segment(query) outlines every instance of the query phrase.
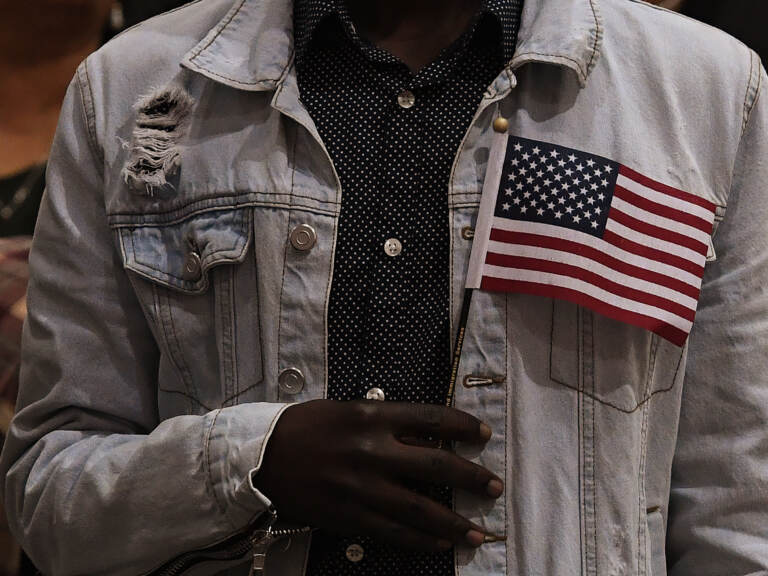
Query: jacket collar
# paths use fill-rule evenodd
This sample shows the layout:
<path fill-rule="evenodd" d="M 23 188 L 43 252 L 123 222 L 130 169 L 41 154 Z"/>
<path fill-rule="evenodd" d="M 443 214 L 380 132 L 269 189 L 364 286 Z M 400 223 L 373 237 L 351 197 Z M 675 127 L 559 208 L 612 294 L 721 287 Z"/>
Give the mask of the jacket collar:
<path fill-rule="evenodd" d="M 240 89 L 252 91 L 274 91 L 283 81 L 293 62 L 294 54 L 293 27 L 293 2 L 289 0 L 237 0 L 228 13 L 182 61 L 181 65 L 215 81 Z M 597 4 L 600 0 L 525 0 L 516 51 L 510 65 L 513 69 L 532 62 L 558 65 L 574 70 L 582 86 L 584 86 L 599 57 L 602 35 L 602 25 Z"/>

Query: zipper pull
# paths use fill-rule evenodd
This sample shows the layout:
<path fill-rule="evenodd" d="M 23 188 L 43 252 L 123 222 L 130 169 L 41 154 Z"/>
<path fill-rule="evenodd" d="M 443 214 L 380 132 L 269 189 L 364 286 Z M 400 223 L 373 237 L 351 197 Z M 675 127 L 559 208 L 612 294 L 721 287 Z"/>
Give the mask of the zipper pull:
<path fill-rule="evenodd" d="M 271 525 L 265 529 L 254 532 L 252 538 L 252 564 L 249 576 L 263 576 L 266 562 L 267 553 L 273 542 L 274 538 Z"/>
<path fill-rule="evenodd" d="M 251 536 L 252 552 L 252 561 L 249 576 L 263 576 L 265 568 L 267 552 L 275 539 L 275 535 L 273 532 L 273 527 L 277 519 L 277 514 L 273 507 L 268 510 L 268 518 L 262 525 L 262 527 L 254 531 Z"/>

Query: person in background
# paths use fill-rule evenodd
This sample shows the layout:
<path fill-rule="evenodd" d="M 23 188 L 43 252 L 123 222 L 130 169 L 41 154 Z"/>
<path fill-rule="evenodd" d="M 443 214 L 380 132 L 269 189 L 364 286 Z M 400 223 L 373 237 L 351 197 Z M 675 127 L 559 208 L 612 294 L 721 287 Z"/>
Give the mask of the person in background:
<path fill-rule="evenodd" d="M 79 63 L 108 39 L 123 29 L 154 15 L 182 4 L 179 0 L 116 2 L 112 0 L 38 0 L 31 2 L 0 0 L 0 148 L 0 448 L 13 414 L 17 392 L 21 333 L 26 311 L 27 257 L 45 184 L 46 161 L 67 87 Z M 35 574 L 35 570 L 20 553 L 7 528 L 3 508 L 0 504 L 0 576 Z"/>

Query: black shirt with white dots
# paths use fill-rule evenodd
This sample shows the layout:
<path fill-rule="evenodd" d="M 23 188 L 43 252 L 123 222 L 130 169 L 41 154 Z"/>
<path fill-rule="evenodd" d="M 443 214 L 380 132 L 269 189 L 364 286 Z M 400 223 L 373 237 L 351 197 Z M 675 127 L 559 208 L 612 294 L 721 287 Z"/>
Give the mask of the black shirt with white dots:
<path fill-rule="evenodd" d="M 513 56 L 523 0 L 486 0 L 469 29 L 432 63 L 414 75 L 404 63 L 359 36 L 342 0 L 295 0 L 296 61 L 300 96 L 315 123 L 341 180 L 342 200 L 329 309 L 329 399 L 350 400 L 384 395 L 386 400 L 444 404 L 450 372 L 451 338 L 449 327 L 450 236 L 448 198 L 449 180 L 454 159 L 485 91 Z M 318 531 L 313 537 L 307 574 L 313 576 L 453 576 L 453 552 L 438 554 L 400 552 L 367 538 L 340 538 Z M 420 487 L 421 491 L 449 506 L 452 492 L 446 487 Z"/>

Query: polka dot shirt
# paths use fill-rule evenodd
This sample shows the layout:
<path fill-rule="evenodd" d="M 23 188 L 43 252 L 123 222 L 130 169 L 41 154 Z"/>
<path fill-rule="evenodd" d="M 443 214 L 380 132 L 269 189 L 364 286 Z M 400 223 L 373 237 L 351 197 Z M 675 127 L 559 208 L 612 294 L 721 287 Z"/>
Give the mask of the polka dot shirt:
<path fill-rule="evenodd" d="M 329 311 L 329 397 L 338 400 L 362 399 L 373 387 L 383 390 L 386 400 L 444 404 L 450 375 L 451 336 L 449 328 L 449 261 L 450 251 L 448 189 L 452 163 L 485 91 L 513 55 L 523 0 L 487 0 L 468 31 L 429 65 L 414 74 L 395 57 L 360 38 L 341 0 L 295 0 L 296 61 L 301 99 L 315 122 L 341 180 L 342 200 Z M 342 538 L 321 532 L 314 533 L 307 574 L 313 576 L 453 576 L 453 553 L 434 554 L 402 552 L 366 538 Z M 452 493 L 447 487 L 413 487 L 450 507 Z"/>

